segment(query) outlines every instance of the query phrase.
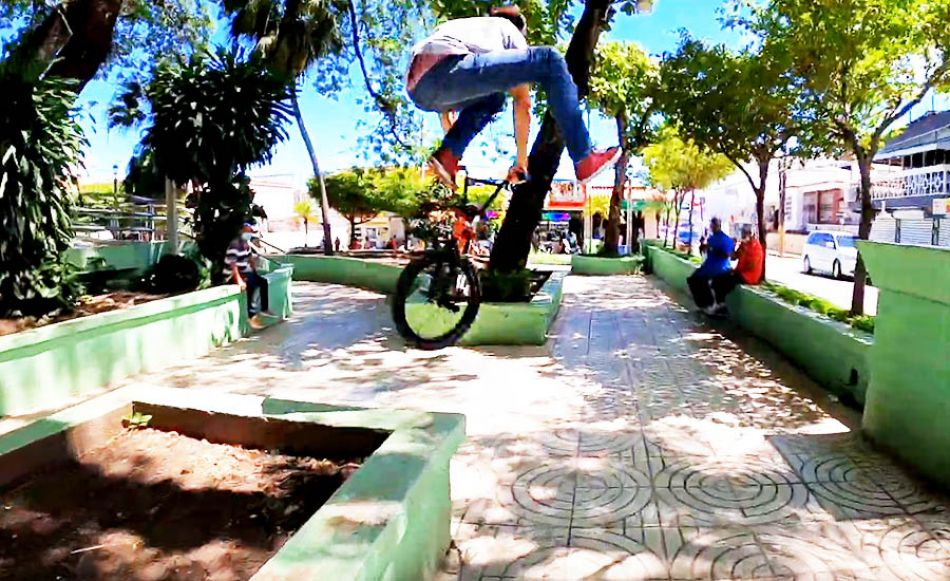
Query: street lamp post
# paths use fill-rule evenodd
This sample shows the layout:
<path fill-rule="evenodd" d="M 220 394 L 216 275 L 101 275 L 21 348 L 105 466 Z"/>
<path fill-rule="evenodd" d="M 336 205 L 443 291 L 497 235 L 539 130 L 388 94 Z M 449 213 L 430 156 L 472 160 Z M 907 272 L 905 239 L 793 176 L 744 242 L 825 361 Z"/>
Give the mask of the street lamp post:
<path fill-rule="evenodd" d="M 114 213 L 112 221 L 113 237 L 117 239 L 119 234 L 119 213 L 120 207 L 118 192 L 118 168 L 117 164 L 112 165 L 113 175 L 113 195 Z"/>

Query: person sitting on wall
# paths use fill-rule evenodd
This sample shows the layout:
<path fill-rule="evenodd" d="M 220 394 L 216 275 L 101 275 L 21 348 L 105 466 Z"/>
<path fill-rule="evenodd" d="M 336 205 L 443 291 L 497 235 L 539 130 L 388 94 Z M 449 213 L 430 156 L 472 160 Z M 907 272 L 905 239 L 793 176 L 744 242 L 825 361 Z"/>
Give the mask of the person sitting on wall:
<path fill-rule="evenodd" d="M 225 274 L 247 294 L 247 310 L 251 325 L 259 329 L 262 325 L 259 315 L 275 317 L 269 310 L 268 287 L 268 281 L 257 272 L 258 252 L 251 243 L 256 234 L 256 226 L 252 223 L 245 223 L 242 228 L 241 235 L 229 244 L 225 258 Z M 255 308 L 255 292 L 259 290 L 260 300 L 260 312 Z"/>
<path fill-rule="evenodd" d="M 761 283 L 764 277 L 764 266 L 765 254 L 761 244 L 753 235 L 752 226 L 744 225 L 741 230 L 741 241 L 733 256 L 738 262 L 735 268 L 727 274 L 716 277 L 711 281 L 711 288 L 715 301 L 719 306 L 715 312 L 720 314 L 723 309 L 726 297 L 731 292 L 739 285 L 756 285 Z"/>
<path fill-rule="evenodd" d="M 687 279 L 687 283 L 698 307 L 708 314 L 712 315 L 721 311 L 724 307 L 725 294 L 718 301 L 713 289 L 713 281 L 721 276 L 731 276 L 730 266 L 730 259 L 735 249 L 735 245 L 732 239 L 721 230 L 721 221 L 717 218 L 713 218 L 710 223 L 710 229 L 712 233 L 706 243 L 707 247 L 705 259 L 702 265 Z"/>

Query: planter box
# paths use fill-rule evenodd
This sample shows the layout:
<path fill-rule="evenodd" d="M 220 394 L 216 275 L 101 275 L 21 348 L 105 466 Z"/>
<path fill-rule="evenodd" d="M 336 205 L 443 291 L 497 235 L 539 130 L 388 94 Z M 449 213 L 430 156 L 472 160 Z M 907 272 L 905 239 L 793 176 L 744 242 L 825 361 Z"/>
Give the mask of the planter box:
<path fill-rule="evenodd" d="M 610 258 L 594 256 L 574 255 L 571 260 L 571 273 L 578 275 L 607 276 L 616 275 L 627 275 L 639 273 L 644 260 L 638 256 L 629 256 Z"/>
<path fill-rule="evenodd" d="M 41 409 L 61 406 L 69 400 L 100 390 L 136 373 L 162 370 L 167 365 L 206 354 L 213 348 L 240 338 L 250 331 L 246 313 L 246 296 L 232 284 L 192 292 L 131 307 L 67 321 L 0 337 L 0 416 L 25 414 Z M 280 317 L 264 321 L 265 325 L 280 322 L 292 313 L 291 279 L 294 268 L 285 265 L 264 275 L 270 282 L 270 309 Z"/>
<path fill-rule="evenodd" d="M 828 390 L 842 397 L 863 406 L 871 374 L 870 351 L 875 342 L 874 336 L 801 307 L 789 304 L 768 292 L 757 287 L 739 286 L 727 299 L 732 319 L 746 330 L 770 344 Z M 649 262 L 654 274 L 681 292 L 689 294 L 686 278 L 695 271 L 696 265 L 654 246 L 648 246 Z"/>
<path fill-rule="evenodd" d="M 862 426 L 869 436 L 927 477 L 945 487 L 950 486 L 950 430 L 946 421 L 950 414 L 950 250 L 930 247 L 859 242 L 860 252 L 880 292 L 872 359 L 872 374 Z"/>
<path fill-rule="evenodd" d="M 398 280 L 403 268 L 402 266 L 346 257 L 310 255 L 289 255 L 273 259 L 294 266 L 295 280 L 338 284 L 359 287 L 385 294 L 394 294 Z"/>
<path fill-rule="evenodd" d="M 449 461 L 464 437 L 464 416 L 413 411 L 337 408 L 311 403 L 216 393 L 205 402 L 198 391 L 165 389 L 121 402 L 112 394 L 40 420 L 0 438 L 0 485 L 29 474 L 58 460 L 75 458 L 85 450 L 102 442 L 102 437 L 121 428 L 121 417 L 135 411 L 153 416 L 148 426 L 214 441 L 264 449 L 298 448 L 313 454 L 362 456 L 374 449 L 359 469 L 298 530 L 252 579 L 424 579 L 433 577 L 450 541 Z"/>
<path fill-rule="evenodd" d="M 547 333 L 560 307 L 563 284 L 566 272 L 552 272 L 550 277 L 531 301 L 526 303 L 482 303 L 473 325 L 463 337 L 461 344 L 468 346 L 491 345 L 544 345 L 547 339 Z M 428 303 L 418 291 L 406 304 L 407 317 L 424 325 L 428 323 L 437 329 L 446 328 L 446 323 L 438 319 L 441 309 Z"/>

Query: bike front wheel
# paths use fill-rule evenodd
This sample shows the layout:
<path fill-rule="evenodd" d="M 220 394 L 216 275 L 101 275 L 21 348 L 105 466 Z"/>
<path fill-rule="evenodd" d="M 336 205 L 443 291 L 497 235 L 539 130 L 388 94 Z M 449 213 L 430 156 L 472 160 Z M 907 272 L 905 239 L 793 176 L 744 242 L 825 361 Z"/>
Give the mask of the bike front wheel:
<path fill-rule="evenodd" d="M 427 350 L 436 350 L 457 344 L 472 325 L 480 307 L 481 291 L 477 274 L 473 266 L 466 260 L 459 261 L 433 254 L 424 256 L 411 262 L 401 273 L 393 299 L 392 312 L 397 331 L 413 346 Z"/>

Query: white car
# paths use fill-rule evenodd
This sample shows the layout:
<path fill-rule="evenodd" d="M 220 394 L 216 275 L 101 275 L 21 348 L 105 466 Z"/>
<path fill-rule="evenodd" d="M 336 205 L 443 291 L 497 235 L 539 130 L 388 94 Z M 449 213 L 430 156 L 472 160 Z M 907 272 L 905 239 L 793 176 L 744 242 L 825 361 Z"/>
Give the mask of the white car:
<path fill-rule="evenodd" d="M 857 256 L 856 236 L 847 232 L 821 231 L 811 233 L 807 239 L 803 251 L 803 269 L 805 273 L 810 274 L 816 271 L 826 273 L 837 279 L 843 276 L 853 277 L 856 268 Z"/>

